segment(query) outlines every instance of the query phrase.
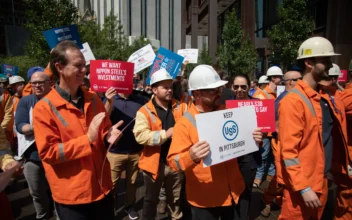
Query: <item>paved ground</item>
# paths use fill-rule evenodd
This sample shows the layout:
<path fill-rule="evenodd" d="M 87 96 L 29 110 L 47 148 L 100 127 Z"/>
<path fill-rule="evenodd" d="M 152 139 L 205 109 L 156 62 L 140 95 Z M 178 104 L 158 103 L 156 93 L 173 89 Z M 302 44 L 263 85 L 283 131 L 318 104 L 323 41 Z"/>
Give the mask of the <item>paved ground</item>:
<path fill-rule="evenodd" d="M 23 177 L 16 182 L 10 185 L 6 190 L 8 196 L 12 204 L 12 208 L 16 219 L 21 220 L 30 220 L 35 219 L 35 212 L 33 204 L 31 198 L 29 194 L 28 187 Z M 254 189 L 252 196 L 252 203 L 250 213 L 250 219 L 265 220 L 272 220 L 277 219 L 280 212 L 279 210 L 273 211 L 269 218 L 265 218 L 260 216 L 260 212 L 264 206 L 260 201 L 261 196 L 265 187 L 266 187 L 268 183 L 264 182 L 260 189 Z M 121 179 L 119 186 L 119 191 L 117 199 L 117 205 L 116 220 L 126 220 L 130 219 L 126 216 L 123 206 L 124 192 L 124 179 Z M 139 175 L 137 182 L 138 187 L 137 194 L 137 202 L 136 207 L 140 215 L 143 203 L 144 189 L 142 175 Z M 185 220 L 191 219 L 190 213 L 185 210 Z M 169 219 L 167 214 L 162 216 L 158 216 L 158 219 Z M 52 218 L 53 220 L 56 218 Z"/>

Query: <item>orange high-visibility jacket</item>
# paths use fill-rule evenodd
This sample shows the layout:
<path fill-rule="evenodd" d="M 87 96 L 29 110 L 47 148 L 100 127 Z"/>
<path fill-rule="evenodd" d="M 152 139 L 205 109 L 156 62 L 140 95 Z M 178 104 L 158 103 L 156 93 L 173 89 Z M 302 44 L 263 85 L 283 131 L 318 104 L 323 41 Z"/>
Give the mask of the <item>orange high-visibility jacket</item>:
<path fill-rule="evenodd" d="M 54 88 L 49 93 L 36 104 L 33 111 L 33 124 L 37 148 L 45 170 L 46 176 L 52 192 L 53 199 L 58 203 L 71 205 L 74 204 L 85 204 L 100 200 L 112 189 L 111 173 L 109 163 L 106 161 L 103 171 L 103 179 L 100 183 L 103 162 L 107 149 L 104 143 L 105 136 L 111 127 L 111 123 L 108 116 L 105 117 L 100 127 L 99 133 L 96 141 L 90 144 L 87 134 L 89 126 L 94 116 L 101 112 L 105 112 L 105 108 L 99 97 L 95 94 L 87 91 L 83 91 L 84 103 L 84 114 L 72 104 L 63 99 Z"/>
<path fill-rule="evenodd" d="M 173 136 L 167 159 L 170 167 L 175 170 L 184 171 L 186 178 L 186 193 L 188 202 L 193 206 L 200 207 L 212 207 L 231 206 L 233 199 L 237 204 L 239 198 L 245 187 L 243 179 L 238 166 L 237 159 L 230 160 L 225 162 L 208 167 L 203 167 L 202 161 L 196 165 L 191 158 L 189 151 L 193 145 L 199 142 L 198 133 L 195 122 L 195 115 L 200 113 L 194 104 L 192 104 L 188 111 L 184 115 L 175 125 Z"/>
<path fill-rule="evenodd" d="M 152 178 L 156 179 L 158 174 L 160 156 L 161 146 L 166 140 L 166 131 L 162 129 L 162 122 L 159 118 L 156 111 L 155 107 L 151 100 L 138 110 L 134 130 L 133 130 L 137 142 L 144 145 L 144 148 L 140 157 L 139 164 L 138 163 L 139 168 L 152 174 Z M 181 102 L 176 100 L 172 100 L 172 112 L 176 122 L 180 119 L 182 115 L 186 112 L 187 106 L 184 102 Z M 152 137 L 152 143 L 149 141 L 150 137 Z"/>
<path fill-rule="evenodd" d="M 191 97 L 188 93 L 184 92 L 183 92 L 181 96 L 180 101 L 186 103 L 187 106 L 186 111 L 187 111 L 189 106 L 193 103 L 193 100 L 192 95 Z"/>
<path fill-rule="evenodd" d="M 351 89 L 352 87 L 352 83 L 351 82 L 347 84 L 346 83 L 345 89 Z"/>
<path fill-rule="evenodd" d="M 276 172 L 276 181 L 280 184 L 284 184 L 284 182 L 282 176 L 282 162 L 280 154 L 280 143 L 278 139 L 272 138 L 271 141 L 271 146 L 274 157 L 274 160 Z"/>
<path fill-rule="evenodd" d="M 276 92 L 273 92 L 270 88 L 268 84 L 264 89 L 265 90 L 262 90 L 265 94 L 266 99 L 276 99 Z"/>
<path fill-rule="evenodd" d="M 324 151 L 324 147 L 322 141 L 322 110 L 320 104 L 321 97 L 327 100 L 334 114 L 334 128 L 332 133 L 333 139 L 333 151 L 332 172 L 337 169 L 336 162 L 345 168 L 350 161 L 348 157 L 346 123 L 344 104 L 338 96 L 333 88 L 320 86 L 320 91 L 316 92 L 307 84 L 304 81 L 300 80 L 295 87 L 279 102 L 279 137 L 281 152 L 281 158 L 284 165 L 282 165 L 282 174 L 285 185 L 290 187 L 295 191 L 300 191 L 310 186 L 314 192 L 322 193 L 324 181 L 324 166 L 325 162 Z M 337 162 L 336 154 L 339 150 L 345 152 L 345 158 Z M 333 105 L 331 96 L 335 96 Z"/>
<path fill-rule="evenodd" d="M 265 94 L 263 90 L 258 87 L 254 93 L 253 96 L 253 98 L 262 99 L 268 99 L 269 97 Z"/>

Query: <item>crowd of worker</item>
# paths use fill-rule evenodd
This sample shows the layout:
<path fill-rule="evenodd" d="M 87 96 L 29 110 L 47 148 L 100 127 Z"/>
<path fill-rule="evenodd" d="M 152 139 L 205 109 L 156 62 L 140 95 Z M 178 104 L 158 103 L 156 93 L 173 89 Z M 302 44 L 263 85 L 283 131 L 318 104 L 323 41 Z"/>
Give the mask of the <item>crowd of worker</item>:
<path fill-rule="evenodd" d="M 183 219 L 182 203 L 188 203 L 194 220 L 217 220 L 248 219 L 253 187 L 259 187 L 266 180 L 270 182 L 261 199 L 265 206 L 261 213 L 265 218 L 270 215 L 272 202 L 281 208 L 279 219 L 352 219 L 352 116 L 352 82 L 340 85 L 337 79 L 341 72 L 339 67 L 331 62 L 331 57 L 337 56 L 331 43 L 323 37 L 312 37 L 303 42 L 298 50 L 297 67 L 284 73 L 278 66 L 271 67 L 257 80 L 251 80 L 247 74 L 237 74 L 231 79 L 216 65 L 198 65 L 188 74 L 185 62 L 175 80 L 164 68 L 152 74 L 149 86 L 136 76 L 133 94 L 117 93 L 112 87 L 104 93 L 96 93 L 91 90 L 85 60 L 79 48 L 72 41 L 61 41 L 51 52 L 47 68 L 35 67 L 28 69 L 28 83 L 21 77 L 0 75 L 0 166 L 3 171 L 0 175 L 0 219 L 12 219 L 11 206 L 4 191 L 8 183 L 23 172 L 34 204 L 37 219 L 50 219 L 54 215 L 60 220 L 97 219 L 114 219 L 116 205 L 117 187 L 121 174 L 125 171 L 125 211 L 130 219 L 154 220 L 158 213 L 168 212 L 172 219 Z M 203 167 L 202 160 L 212 152 L 208 142 L 199 139 L 195 115 L 225 109 L 225 100 L 239 100 L 262 99 L 275 99 L 276 132 L 263 133 L 260 128 L 254 129 L 252 135 L 259 150 L 249 154 L 208 167 Z M 136 178 L 142 171 L 145 189 L 142 216 L 136 211 Z M 277 96 L 278 85 L 285 85 L 285 91 Z"/>

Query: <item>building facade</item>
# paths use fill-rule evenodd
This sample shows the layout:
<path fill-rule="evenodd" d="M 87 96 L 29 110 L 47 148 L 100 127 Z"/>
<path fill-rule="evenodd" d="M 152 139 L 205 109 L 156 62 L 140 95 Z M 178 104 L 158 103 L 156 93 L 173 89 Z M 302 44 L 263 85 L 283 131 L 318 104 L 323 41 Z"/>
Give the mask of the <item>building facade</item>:
<path fill-rule="evenodd" d="M 138 37 L 143 36 L 150 39 L 153 45 L 157 48 L 161 46 L 173 51 L 176 51 L 181 48 L 181 1 L 177 0 L 99 0 L 72 0 L 74 5 L 78 7 L 81 15 L 83 15 L 89 10 L 93 14 L 97 22 L 101 27 L 104 23 L 104 18 L 110 14 L 110 12 L 117 16 L 124 28 L 124 33 L 129 37 L 130 41 Z"/>
<path fill-rule="evenodd" d="M 256 48 L 259 55 L 258 68 L 261 72 L 265 72 L 269 65 L 270 60 L 268 58 L 269 52 L 267 49 L 268 45 L 267 32 L 272 26 L 279 22 L 277 12 L 277 8 L 283 0 L 191 0 L 182 0 L 182 12 L 181 45 L 189 45 L 193 48 L 199 48 L 199 36 L 207 37 L 209 52 L 212 57 L 214 62 L 216 62 L 216 51 L 221 41 L 221 37 L 227 13 L 232 10 L 235 10 L 243 28 L 245 33 L 249 35 Z M 352 57 L 352 30 L 350 27 L 351 19 L 349 14 L 352 10 L 352 1 L 346 0 L 341 0 L 337 1 L 331 0 L 307 0 L 307 13 L 314 19 L 315 25 L 314 35 L 328 38 L 334 46 L 336 52 L 343 54 L 333 58 L 333 62 L 337 63 L 342 69 L 346 69 Z"/>

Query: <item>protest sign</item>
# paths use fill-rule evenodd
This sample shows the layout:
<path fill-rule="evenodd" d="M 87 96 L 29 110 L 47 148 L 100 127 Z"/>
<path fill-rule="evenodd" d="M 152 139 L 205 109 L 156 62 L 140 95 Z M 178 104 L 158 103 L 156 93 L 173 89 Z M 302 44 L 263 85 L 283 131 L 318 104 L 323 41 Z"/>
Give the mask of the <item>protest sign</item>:
<path fill-rule="evenodd" d="M 89 65 L 91 60 L 95 60 L 95 58 L 94 54 L 93 54 L 91 49 L 88 43 L 86 42 L 87 43 L 83 43 L 83 49 L 80 51 L 83 53 L 86 63 L 86 65 Z"/>
<path fill-rule="evenodd" d="M 73 41 L 80 49 L 84 49 L 80 39 L 77 27 L 76 25 L 71 25 L 67 26 L 50 29 L 43 32 L 43 34 L 45 38 L 49 45 L 50 49 L 53 49 L 56 45 L 62 41 L 67 40 Z"/>
<path fill-rule="evenodd" d="M 135 52 L 129 57 L 128 62 L 134 63 L 135 64 L 134 69 L 134 74 L 135 74 L 152 65 L 155 58 L 155 54 L 153 49 L 151 45 L 149 44 L 141 48 Z"/>
<path fill-rule="evenodd" d="M 160 47 L 151 67 L 146 81 L 147 85 L 150 85 L 150 79 L 153 73 L 162 68 L 166 69 L 169 74 L 175 79 L 182 65 L 184 58 L 181 56 L 177 54 L 162 47 Z"/>
<path fill-rule="evenodd" d="M 253 106 L 255 107 L 257 123 L 258 123 L 258 127 L 262 129 L 262 132 L 276 132 L 275 113 L 274 100 L 272 99 L 260 100 L 254 99 L 250 99 L 252 100 L 227 100 L 226 103 L 226 109 L 237 108 L 241 107 L 240 108 L 248 106 Z"/>
<path fill-rule="evenodd" d="M 184 61 L 188 61 L 190 63 L 194 63 L 196 64 L 198 60 L 198 49 L 180 49 L 182 50 L 178 50 L 177 54 L 178 54 L 184 57 Z"/>
<path fill-rule="evenodd" d="M 28 148 L 35 142 L 34 135 L 35 134 L 30 135 L 26 135 L 22 134 L 17 131 L 16 126 L 14 126 L 14 130 L 17 135 L 18 143 L 18 156 L 21 157 Z M 32 115 L 33 109 L 31 106 L 29 113 L 30 125 L 33 125 L 33 117 Z M 14 112 L 14 116 L 16 113 L 17 112 Z"/>
<path fill-rule="evenodd" d="M 3 64 L 1 65 L 2 73 L 5 74 L 18 75 L 18 66 L 12 66 L 7 64 Z"/>
<path fill-rule="evenodd" d="M 253 138 L 252 134 L 257 125 L 255 110 L 253 106 L 248 106 L 242 108 L 230 109 L 199 114 L 195 115 L 199 139 L 201 141 L 207 141 L 210 147 L 210 154 L 203 159 L 203 166 L 205 167 L 210 166 L 236 158 L 258 150 L 258 147 Z"/>
<path fill-rule="evenodd" d="M 277 97 L 279 97 L 281 93 L 283 93 L 286 89 L 286 87 L 281 85 L 278 85 L 277 88 Z"/>
<path fill-rule="evenodd" d="M 90 65 L 90 77 L 91 87 L 93 91 L 100 92 L 106 92 L 110 87 L 114 87 L 118 93 L 123 93 L 128 94 L 132 93 L 133 85 L 133 78 L 134 64 L 132 63 L 119 61 L 109 60 L 91 60 Z"/>
<path fill-rule="evenodd" d="M 338 78 L 338 82 L 342 82 L 346 83 L 348 80 L 348 74 L 347 70 L 341 70 L 341 73 Z"/>

